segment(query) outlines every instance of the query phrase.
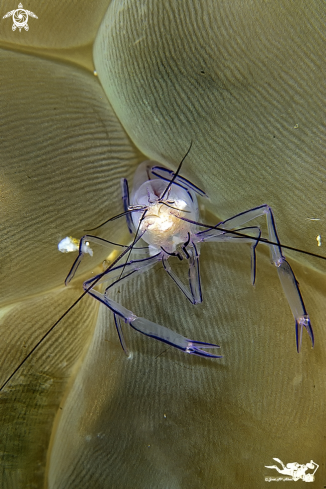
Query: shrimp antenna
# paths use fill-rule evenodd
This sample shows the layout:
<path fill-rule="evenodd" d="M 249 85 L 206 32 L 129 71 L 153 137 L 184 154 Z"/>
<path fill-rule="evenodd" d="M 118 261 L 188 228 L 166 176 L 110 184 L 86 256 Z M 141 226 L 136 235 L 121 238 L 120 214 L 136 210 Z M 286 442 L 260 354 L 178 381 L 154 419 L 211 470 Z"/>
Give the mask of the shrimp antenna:
<path fill-rule="evenodd" d="M 191 141 L 190 145 L 186 153 L 179 164 L 179 165 L 171 180 L 164 191 L 160 198 L 161 201 L 165 196 L 171 187 L 179 173 L 181 169 L 183 163 L 185 159 L 188 155 L 191 149 L 193 142 Z"/>
<path fill-rule="evenodd" d="M 238 236 L 251 239 L 254 241 L 261 242 L 268 244 L 274 245 L 279 247 L 311 256 L 325 260 L 326 260 L 326 257 L 315 253 L 300 249 L 279 243 L 274 242 L 264 238 L 258 237 L 258 238 L 247 235 L 238 231 L 231 230 L 227 230 L 223 227 L 219 227 L 219 225 L 215 225 L 215 226 L 195 221 L 180 216 L 176 216 L 178 219 L 189 222 L 193 224 L 210 229 L 224 231 L 228 233 L 228 234 L 232 234 Z"/>
<path fill-rule="evenodd" d="M 139 239 L 134 239 L 133 243 L 124 250 L 121 253 L 110 265 L 105 271 L 98 275 L 96 279 L 77 299 L 60 317 L 48 330 L 25 357 L 11 374 L 2 385 L 0 388 L 0 393 L 8 383 L 40 345 L 61 321 L 81 300 L 101 279 L 128 251 L 131 250 L 135 243 L 140 239 L 142 235 L 137 238 Z"/>
<path fill-rule="evenodd" d="M 117 215 L 105 221 L 96 227 L 89 229 L 83 231 L 87 232 L 92 231 L 98 229 L 107 223 L 115 220 L 119 218 L 129 214 L 133 212 L 139 212 L 143 210 L 145 210 L 141 208 L 136 208 L 138 209 L 131 209 Z"/>
<path fill-rule="evenodd" d="M 140 238 L 144 233 L 145 231 L 143 232 L 141 236 L 137 239 L 138 234 L 140 229 L 141 223 L 143 220 L 147 211 L 147 209 L 145 209 L 139 221 L 139 222 L 135 235 L 133 242 L 130 246 L 129 249 L 129 253 L 122 269 L 119 279 L 121 279 L 122 276 L 131 253 L 135 244 Z"/>
<path fill-rule="evenodd" d="M 165 202 L 162 202 L 162 204 L 172 209 L 177 210 L 184 213 L 191 213 L 191 211 L 188 211 L 183 209 L 179 209 L 170 205 Z"/>
<path fill-rule="evenodd" d="M 179 164 L 179 165 L 171 180 L 168 184 L 161 197 L 160 198 L 161 201 L 171 187 L 176 178 L 180 172 L 183 163 L 185 159 L 188 155 L 191 149 L 193 142 L 191 141 L 190 145 L 186 153 Z M 111 218 L 110 218 L 99 225 L 93 228 L 84 230 L 86 232 L 93 231 L 100 228 L 101 227 L 107 223 L 115 220 L 121 217 L 129 214 L 133 212 L 145 211 L 145 208 L 139 208 L 135 209 L 130 209 Z M 140 222 L 143 220 L 144 216 L 144 213 L 140 221 Z M 137 236 L 137 232 L 135 237 L 136 238 Z"/>

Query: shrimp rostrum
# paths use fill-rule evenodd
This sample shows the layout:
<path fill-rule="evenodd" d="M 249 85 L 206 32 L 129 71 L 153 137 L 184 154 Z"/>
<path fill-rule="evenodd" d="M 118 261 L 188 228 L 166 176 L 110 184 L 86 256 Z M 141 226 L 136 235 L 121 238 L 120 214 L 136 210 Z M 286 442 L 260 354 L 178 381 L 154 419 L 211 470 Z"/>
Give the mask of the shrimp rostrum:
<path fill-rule="evenodd" d="M 124 211 L 120 216 L 125 215 L 128 227 L 134 238 L 131 245 L 126 246 L 114 264 L 102 273 L 84 282 L 84 290 L 93 297 L 107 306 L 113 313 L 116 327 L 122 347 L 128 353 L 121 327 L 121 319 L 140 333 L 170 345 L 187 353 L 206 357 L 217 358 L 222 357 L 205 350 L 219 347 L 218 345 L 189 339 L 165 327 L 138 316 L 111 298 L 113 288 L 124 283 L 133 276 L 148 270 L 160 262 L 165 270 L 189 301 L 194 305 L 202 302 L 202 296 L 199 265 L 199 246 L 206 241 L 251 243 L 251 280 L 254 285 L 256 274 L 256 246 L 261 241 L 269 246 L 272 262 L 275 266 L 286 297 L 295 320 L 296 340 L 297 351 L 300 350 L 303 326 L 307 330 L 313 346 L 314 342 L 313 332 L 296 279 L 291 267 L 283 255 L 277 232 L 272 209 L 265 204 L 240 213 L 214 226 L 210 226 L 199 222 L 199 212 L 197 196 L 207 197 L 204 192 L 188 180 L 179 175 L 182 161 L 176 173 L 152 161 L 145 161 L 139 165 L 134 177 L 132 192 L 129 196 L 127 179 L 122 179 L 122 196 Z M 85 253 L 93 254 L 89 244 L 95 243 L 105 246 L 112 246 L 111 242 L 90 234 L 81 237 L 79 245 L 79 254 L 66 278 L 66 285 L 72 279 L 82 258 Z M 184 284 L 174 272 L 168 262 L 171 256 L 188 262 L 188 287 Z M 260 227 L 247 225 L 252 220 L 265 215 L 267 220 L 268 240 L 261 238 Z M 101 283 L 109 283 L 102 293 L 94 287 Z M 127 260 L 120 264 L 124 256 Z"/>

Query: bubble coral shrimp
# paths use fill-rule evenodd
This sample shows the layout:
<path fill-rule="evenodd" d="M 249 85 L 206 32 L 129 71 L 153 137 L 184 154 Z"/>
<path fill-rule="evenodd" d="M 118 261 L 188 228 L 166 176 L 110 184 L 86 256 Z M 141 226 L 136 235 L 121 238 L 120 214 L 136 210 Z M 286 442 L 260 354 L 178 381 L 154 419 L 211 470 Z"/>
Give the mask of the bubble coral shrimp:
<path fill-rule="evenodd" d="M 240 213 L 213 226 L 199 221 L 199 211 L 197 196 L 207 197 L 204 191 L 179 174 L 183 162 L 191 149 L 191 145 L 175 172 L 151 160 L 143 161 L 135 172 L 132 191 L 130 195 L 127 179 L 122 179 L 122 197 L 124 212 L 105 221 L 93 230 L 124 216 L 130 233 L 135 235 L 129 247 L 89 234 L 83 236 L 80 240 L 68 236 L 59 242 L 58 249 L 63 253 L 78 251 L 78 255 L 71 268 L 65 281 L 66 285 L 72 280 L 85 254 L 93 255 L 91 242 L 106 247 L 115 246 L 125 248 L 105 271 L 85 281 L 83 285 L 84 291 L 79 297 L 44 334 L 1 386 L 0 392 L 52 331 L 87 293 L 108 307 L 113 313 L 117 331 L 122 348 L 129 355 L 122 331 L 121 320 L 128 324 L 136 331 L 190 354 L 208 358 L 221 358 L 222 356 L 207 352 L 206 349 L 221 348 L 216 344 L 188 339 L 166 327 L 137 316 L 132 312 L 111 298 L 110 294 L 117 285 L 126 283 L 135 274 L 145 272 L 161 262 L 164 269 L 190 302 L 194 305 L 203 302 L 199 265 L 199 254 L 201 242 L 234 242 L 251 244 L 251 281 L 254 286 L 256 277 L 256 246 L 261 242 L 269 246 L 271 260 L 277 270 L 282 287 L 295 320 L 296 346 L 299 353 L 301 346 L 303 329 L 305 326 L 314 347 L 314 334 L 294 272 L 282 253 L 282 247 L 323 259 L 324 256 L 284 245 L 280 243 L 272 210 L 268 205 L 264 204 Z M 169 262 L 170 257 L 188 261 L 188 287 L 183 283 L 172 269 Z M 262 238 L 260 226 L 245 226 L 248 222 L 265 215 L 267 221 L 268 239 Z M 103 293 L 95 289 L 96 285 L 109 282 Z M 118 264 L 125 256 L 126 262 Z M 140 247 L 135 244 L 144 242 Z"/>
<path fill-rule="evenodd" d="M 125 249 L 114 263 L 104 272 L 84 282 L 84 290 L 109 308 L 113 312 L 116 327 L 122 347 L 128 353 L 121 327 L 121 319 L 140 333 L 165 343 L 190 354 L 214 358 L 222 357 L 208 352 L 204 349 L 219 348 L 219 345 L 188 339 L 165 327 L 138 316 L 115 301 L 109 296 L 113 288 L 124 283 L 137 273 L 145 272 L 160 262 L 165 270 L 189 301 L 194 305 L 203 302 L 199 266 L 199 246 L 206 241 L 223 242 L 251 243 L 251 280 L 254 285 L 256 276 L 256 246 L 261 241 L 269 246 L 271 259 L 277 270 L 281 284 L 295 320 L 296 340 L 297 352 L 301 345 L 303 327 L 306 328 L 313 346 L 314 337 L 309 317 L 306 311 L 297 281 L 291 267 L 283 255 L 277 232 L 272 209 L 265 204 L 240 213 L 214 226 L 210 226 L 199 222 L 199 212 L 197 196 L 207 197 L 203 191 L 188 180 L 179 175 L 181 166 L 190 150 L 191 146 L 179 165 L 178 170 L 174 172 L 149 160 L 140 164 L 134 176 L 133 187 L 130 196 L 127 179 L 122 179 L 122 196 L 124 213 L 116 217 L 125 215 L 129 231 L 134 237 L 132 244 Z M 95 243 L 105 246 L 111 246 L 113 242 L 88 234 L 80 238 L 79 253 L 66 279 L 66 285 L 72 279 L 85 253 L 93 254 L 89 243 Z M 171 256 L 188 262 L 188 288 L 179 278 L 172 269 L 169 262 Z M 267 220 L 268 240 L 261 238 L 260 226 L 245 226 L 249 221 L 265 215 Z M 96 290 L 94 285 L 109 282 L 103 293 Z M 125 263 L 117 263 L 128 253 Z M 141 241 L 148 246 L 134 246 Z M 201 227 L 207 228 L 201 231 Z"/>

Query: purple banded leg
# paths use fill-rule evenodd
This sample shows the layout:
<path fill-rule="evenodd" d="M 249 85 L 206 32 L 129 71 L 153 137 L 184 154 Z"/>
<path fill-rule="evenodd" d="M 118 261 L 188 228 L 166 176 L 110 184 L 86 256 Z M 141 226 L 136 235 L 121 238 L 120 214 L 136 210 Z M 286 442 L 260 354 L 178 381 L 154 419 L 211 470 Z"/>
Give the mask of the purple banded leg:
<path fill-rule="evenodd" d="M 109 285 L 104 294 L 94 289 L 90 289 L 88 293 L 108 307 L 115 315 L 120 317 L 134 329 L 145 335 L 163 342 L 190 354 L 214 358 L 220 358 L 221 356 L 208 353 L 202 348 L 219 348 L 218 345 L 190 340 L 175 332 L 163 326 L 141 317 L 137 317 L 134 313 L 110 298 L 109 291 L 114 287 L 124 282 L 137 272 L 142 272 L 154 266 L 161 259 L 162 255 L 160 252 L 159 254 L 142 260 L 138 260 L 134 262 L 128 262 L 125 266 L 126 275 Z M 113 268 L 103 277 L 98 282 L 109 280 L 111 272 L 119 272 L 124 265 L 120 265 L 117 267 Z M 86 290 L 97 280 L 98 276 L 89 280 L 84 283 L 84 289 Z"/>
<path fill-rule="evenodd" d="M 193 250 L 190 254 L 190 258 L 188 260 L 189 265 L 188 274 L 190 289 L 194 300 L 194 304 L 203 302 L 202 301 L 201 282 L 200 278 L 199 259 L 199 253 L 195 244 L 195 243 L 191 242 Z"/>
<path fill-rule="evenodd" d="M 295 319 L 296 337 L 296 341 L 297 351 L 300 352 L 303 326 L 307 331 L 314 347 L 314 335 L 309 316 L 306 311 L 296 278 L 291 267 L 282 254 L 281 245 L 278 236 L 272 210 L 267 204 L 263 205 L 241 213 L 216 225 L 220 229 L 222 228 L 227 230 L 235 229 L 251 220 L 261 216 L 266 215 L 269 240 L 276 244 L 275 245 L 269 244 L 272 261 L 277 268 L 279 278 L 293 315 Z M 200 237 L 212 230 L 208 230 L 196 234 Z"/>
<path fill-rule="evenodd" d="M 126 345 L 122 330 L 121 325 L 120 317 L 118 315 L 114 314 L 114 318 L 115 324 L 119 339 L 121 345 L 127 357 L 129 357 L 129 351 Z"/>
<path fill-rule="evenodd" d="M 296 340 L 297 350 L 299 352 L 301 347 L 303 326 L 305 327 L 310 337 L 313 347 L 314 345 L 314 335 L 309 316 L 306 311 L 305 307 L 299 287 L 299 285 L 296 279 L 293 271 L 291 267 L 284 257 L 277 266 L 278 273 L 283 289 L 288 301 L 295 319 Z"/>
<path fill-rule="evenodd" d="M 122 180 L 121 178 L 121 185 L 122 193 L 123 207 L 125 212 L 128 211 L 130 203 L 129 194 L 129 190 L 128 183 L 127 179 L 123 178 Z M 130 234 L 134 233 L 133 232 L 133 226 L 131 217 L 131 213 L 127 213 L 126 216 L 126 220 L 127 224 Z"/>
<path fill-rule="evenodd" d="M 192 243 L 191 248 L 187 248 L 186 252 L 188 255 L 188 275 L 190 290 L 187 289 L 187 288 L 173 271 L 168 260 L 169 257 L 165 254 L 163 254 L 162 259 L 162 263 L 165 270 L 173 280 L 190 302 L 193 304 L 201 303 L 202 301 L 199 267 L 199 255 L 196 246 Z"/>
<path fill-rule="evenodd" d="M 302 332 L 304 326 L 308 333 L 314 347 L 314 335 L 309 316 L 307 313 L 299 287 L 293 271 L 290 265 L 285 258 L 282 253 L 281 247 L 277 232 L 274 218 L 272 210 L 269 206 L 265 205 L 260 207 L 264 208 L 264 213 L 266 214 L 269 238 L 270 241 L 277 243 L 277 245 L 269 245 L 272 259 L 274 264 L 277 268 L 279 278 L 286 296 L 295 320 L 296 340 L 297 351 L 300 351 L 302 340 Z"/>
<path fill-rule="evenodd" d="M 152 322 L 144 318 L 138 317 L 129 323 L 132 328 L 145 335 L 158 340 L 183 351 L 186 353 L 193 354 L 199 356 L 214 358 L 221 358 L 223 356 L 211 354 L 201 349 L 203 348 L 207 349 L 212 348 L 221 348 L 217 345 L 188 339 L 177 333 L 165 327 Z"/>

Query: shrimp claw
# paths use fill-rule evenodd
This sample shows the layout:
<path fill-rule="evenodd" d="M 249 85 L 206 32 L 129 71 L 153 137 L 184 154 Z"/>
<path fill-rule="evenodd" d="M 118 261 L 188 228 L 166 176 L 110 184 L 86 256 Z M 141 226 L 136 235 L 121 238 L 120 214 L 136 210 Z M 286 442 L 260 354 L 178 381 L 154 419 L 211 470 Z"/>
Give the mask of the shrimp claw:
<path fill-rule="evenodd" d="M 188 340 L 188 345 L 189 345 L 185 351 L 190 354 L 193 354 L 199 356 L 215 358 L 222 358 L 222 355 L 213 355 L 201 349 L 204 348 L 220 348 L 219 345 L 201 342 L 198 341 Z M 200 345 L 200 348 L 199 346 L 195 345 Z"/>
<path fill-rule="evenodd" d="M 214 358 L 222 358 L 222 355 L 216 355 L 206 352 L 201 348 L 220 348 L 219 345 L 197 341 L 188 339 L 177 333 L 165 327 L 150 321 L 145 318 L 137 317 L 129 323 L 132 328 L 145 335 L 170 345 L 183 351 L 186 353 L 193 354 L 199 356 Z"/>

